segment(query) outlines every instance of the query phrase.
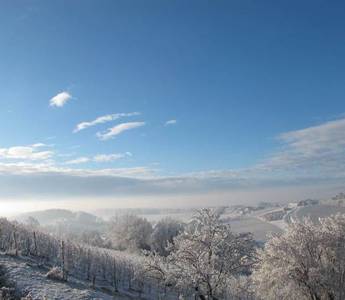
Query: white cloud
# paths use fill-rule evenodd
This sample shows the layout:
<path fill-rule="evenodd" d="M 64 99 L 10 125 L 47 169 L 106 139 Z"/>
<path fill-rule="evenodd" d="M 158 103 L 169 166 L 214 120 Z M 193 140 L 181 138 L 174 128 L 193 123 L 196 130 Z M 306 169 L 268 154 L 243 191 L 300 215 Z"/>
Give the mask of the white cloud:
<path fill-rule="evenodd" d="M 171 125 L 175 125 L 177 122 L 177 120 L 173 119 L 171 120 L 169 120 L 165 122 L 165 126 Z"/>
<path fill-rule="evenodd" d="M 47 176 L 56 174 L 80 177 L 116 177 L 139 178 L 153 178 L 155 170 L 144 166 L 133 167 L 123 168 L 105 168 L 99 169 L 77 168 L 72 168 L 64 166 L 57 166 L 54 162 L 50 161 L 44 161 L 42 162 L 14 162 L 8 163 L 0 162 L 0 175 L 21 175 L 25 174 L 38 175 L 47 175 Z M 87 156 L 86 159 L 91 160 Z M 74 160 L 77 160 L 83 158 L 83 157 Z"/>
<path fill-rule="evenodd" d="M 96 125 L 116 120 L 123 117 L 128 117 L 140 115 L 140 113 L 138 112 L 132 112 L 130 113 L 122 113 L 112 114 L 101 116 L 92 121 L 87 121 L 79 123 L 73 131 L 75 133 L 85 129 Z"/>
<path fill-rule="evenodd" d="M 132 153 L 128 152 L 123 153 L 103 154 L 99 154 L 92 157 L 81 157 L 71 160 L 65 162 L 65 164 L 80 164 L 88 162 L 98 162 L 96 163 L 110 162 L 121 159 L 127 156 L 132 156 Z"/>
<path fill-rule="evenodd" d="M 36 148 L 49 146 L 43 143 L 34 143 L 36 144 L 32 144 L 31 147 Z"/>
<path fill-rule="evenodd" d="M 307 128 L 300 130 L 293 131 L 281 134 L 279 138 L 286 143 L 292 148 L 297 150 L 303 152 L 310 154 L 314 154 L 326 149 L 333 151 L 343 150 L 343 146 L 345 146 L 345 119 L 339 119 L 341 120 L 332 121 L 324 123 L 320 125 Z"/>
<path fill-rule="evenodd" d="M 71 160 L 65 162 L 65 164 L 73 165 L 74 164 L 79 164 L 88 162 L 91 160 L 87 157 L 81 157 Z"/>
<path fill-rule="evenodd" d="M 109 162 L 123 158 L 127 155 L 123 153 L 117 153 L 115 154 L 101 154 L 94 156 L 93 160 L 96 162 Z"/>
<path fill-rule="evenodd" d="M 140 127 L 145 125 L 145 122 L 129 122 L 127 123 L 122 123 L 113 127 L 108 129 L 107 132 L 103 133 L 99 132 L 97 133 L 97 137 L 101 140 L 107 140 L 112 138 L 120 134 L 125 131 Z"/>
<path fill-rule="evenodd" d="M 46 145 L 41 143 L 37 143 L 29 146 L 17 146 L 6 148 L 0 148 L 0 158 L 6 159 L 25 160 L 45 160 L 49 159 L 53 156 L 54 152 L 46 150 L 40 151 L 37 149 L 42 147 L 46 147 Z"/>
<path fill-rule="evenodd" d="M 60 93 L 59 93 L 50 99 L 50 106 L 62 107 L 68 101 L 72 98 L 71 94 L 65 91 L 64 91 Z"/>
<path fill-rule="evenodd" d="M 338 120 L 327 122 L 317 126 L 314 126 L 299 130 L 287 132 L 279 135 L 278 140 L 282 142 L 282 149 L 271 155 L 261 166 L 273 169 L 298 169 L 304 173 L 317 171 L 320 175 L 331 172 L 334 174 L 345 170 L 345 118 Z"/>

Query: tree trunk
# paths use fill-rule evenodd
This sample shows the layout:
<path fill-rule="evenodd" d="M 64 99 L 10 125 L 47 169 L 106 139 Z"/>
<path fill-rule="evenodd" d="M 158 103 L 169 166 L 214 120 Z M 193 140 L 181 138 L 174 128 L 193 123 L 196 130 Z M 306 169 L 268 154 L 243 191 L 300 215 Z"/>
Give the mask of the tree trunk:
<path fill-rule="evenodd" d="M 92 288 L 95 288 L 96 276 L 97 275 L 93 274 L 92 279 Z"/>
<path fill-rule="evenodd" d="M 65 253 L 65 244 L 63 240 L 61 243 L 61 254 L 62 264 L 63 280 L 66 281 L 67 281 L 67 272 L 66 268 Z"/>

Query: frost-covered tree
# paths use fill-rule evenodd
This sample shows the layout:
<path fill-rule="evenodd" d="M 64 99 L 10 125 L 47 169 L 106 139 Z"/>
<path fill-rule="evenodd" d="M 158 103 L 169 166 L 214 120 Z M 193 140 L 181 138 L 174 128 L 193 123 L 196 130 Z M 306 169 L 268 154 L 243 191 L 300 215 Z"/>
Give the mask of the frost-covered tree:
<path fill-rule="evenodd" d="M 89 231 L 85 231 L 78 235 L 76 235 L 75 240 L 85 244 L 97 247 L 105 248 L 109 248 L 111 245 L 110 246 L 110 241 L 104 238 L 100 232 L 95 230 L 87 230 Z"/>
<path fill-rule="evenodd" d="M 25 220 L 24 224 L 28 226 L 29 228 L 36 229 L 40 227 L 40 225 L 39 221 L 35 218 L 31 216 L 30 216 Z"/>
<path fill-rule="evenodd" d="M 169 263 L 167 258 L 163 256 L 157 255 L 157 253 L 149 252 L 145 252 L 145 258 L 143 261 L 143 267 L 141 271 L 143 273 L 138 276 L 141 276 L 144 274 L 148 278 L 152 279 L 153 281 L 157 282 L 156 290 L 162 298 L 166 297 L 167 291 L 169 287 L 172 287 L 172 283 L 170 281 L 170 276 Z"/>
<path fill-rule="evenodd" d="M 161 220 L 156 224 L 152 233 L 151 238 L 151 250 L 157 253 L 162 256 L 167 256 L 169 253 L 168 248 L 167 250 L 168 245 L 173 243 L 173 239 L 183 230 L 183 225 L 178 221 L 168 217 Z"/>
<path fill-rule="evenodd" d="M 150 249 L 150 238 L 152 231 L 152 227 L 151 223 L 147 221 L 147 219 L 139 217 L 135 215 L 124 215 L 112 219 L 111 224 L 111 231 L 110 235 L 115 246 L 120 249 L 125 249 L 134 250 L 143 249 L 147 250 Z"/>
<path fill-rule="evenodd" d="M 257 300 L 256 296 L 255 295 L 255 290 L 252 281 L 251 276 L 240 276 L 236 277 L 231 277 L 227 282 L 226 295 L 225 299 L 238 300 Z"/>
<path fill-rule="evenodd" d="M 197 213 L 193 219 L 193 229 L 184 232 L 175 238 L 172 246 L 171 253 L 168 258 L 171 265 L 169 270 L 170 274 L 169 281 L 182 290 L 191 290 L 195 295 L 201 299 L 220 299 L 225 297 L 227 282 L 231 277 L 246 273 L 249 267 L 253 264 L 255 255 L 255 244 L 250 234 L 242 234 L 240 235 L 232 233 L 229 225 L 222 222 L 218 213 L 210 209 L 202 209 Z"/>
<path fill-rule="evenodd" d="M 345 215 L 338 215 L 336 216 L 320 220 L 318 224 L 313 223 L 309 220 L 305 220 L 301 223 L 292 224 L 282 235 L 273 237 L 268 241 L 265 247 L 259 254 L 260 261 L 253 276 L 256 286 L 258 296 L 264 299 L 303 299 L 320 300 L 327 299 L 332 300 L 339 299 L 345 299 Z"/>

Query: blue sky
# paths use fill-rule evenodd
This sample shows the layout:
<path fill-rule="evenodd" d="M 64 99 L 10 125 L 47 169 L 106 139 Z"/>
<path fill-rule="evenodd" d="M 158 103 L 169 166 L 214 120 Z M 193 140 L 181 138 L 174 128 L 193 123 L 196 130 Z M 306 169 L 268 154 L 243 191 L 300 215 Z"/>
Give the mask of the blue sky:
<path fill-rule="evenodd" d="M 345 110 L 345 4 L 340 1 L 174 1 L 84 1 L 2 1 L 0 5 L 0 150 L 2 186 L 1 198 L 5 200 L 20 199 L 63 199 L 106 198 L 105 204 L 117 205 L 115 198 L 126 199 L 152 197 L 152 206 L 161 199 L 205 196 L 204 203 L 244 202 L 248 200 L 273 200 L 289 192 L 293 198 L 328 194 L 342 187 L 344 164 L 345 127 L 343 123 Z M 94 121 L 103 116 L 108 120 L 74 133 L 79 123 Z M 50 105 L 55 96 L 63 102 L 62 106 Z M 255 190 L 245 197 L 237 194 Z"/>

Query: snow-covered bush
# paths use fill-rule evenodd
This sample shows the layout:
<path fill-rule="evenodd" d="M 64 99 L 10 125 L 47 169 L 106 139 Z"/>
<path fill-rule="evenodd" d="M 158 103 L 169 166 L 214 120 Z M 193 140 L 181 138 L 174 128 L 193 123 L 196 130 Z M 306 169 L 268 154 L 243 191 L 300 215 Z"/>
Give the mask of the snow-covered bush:
<path fill-rule="evenodd" d="M 19 291 L 16 290 L 15 283 L 9 280 L 6 274 L 6 268 L 4 268 L 1 264 L 0 267 L 0 299 L 2 300 L 6 300 L 21 299 L 21 295 L 20 295 Z"/>
<path fill-rule="evenodd" d="M 11 287 L 6 287 L 4 286 L 0 288 L 0 299 L 2 300 L 6 300 L 19 299 L 18 295 L 16 295 L 16 291 L 15 288 Z"/>
<path fill-rule="evenodd" d="M 56 266 L 52 268 L 47 272 L 46 276 L 48 279 L 57 280 L 64 280 L 63 272 L 62 268 Z"/>

